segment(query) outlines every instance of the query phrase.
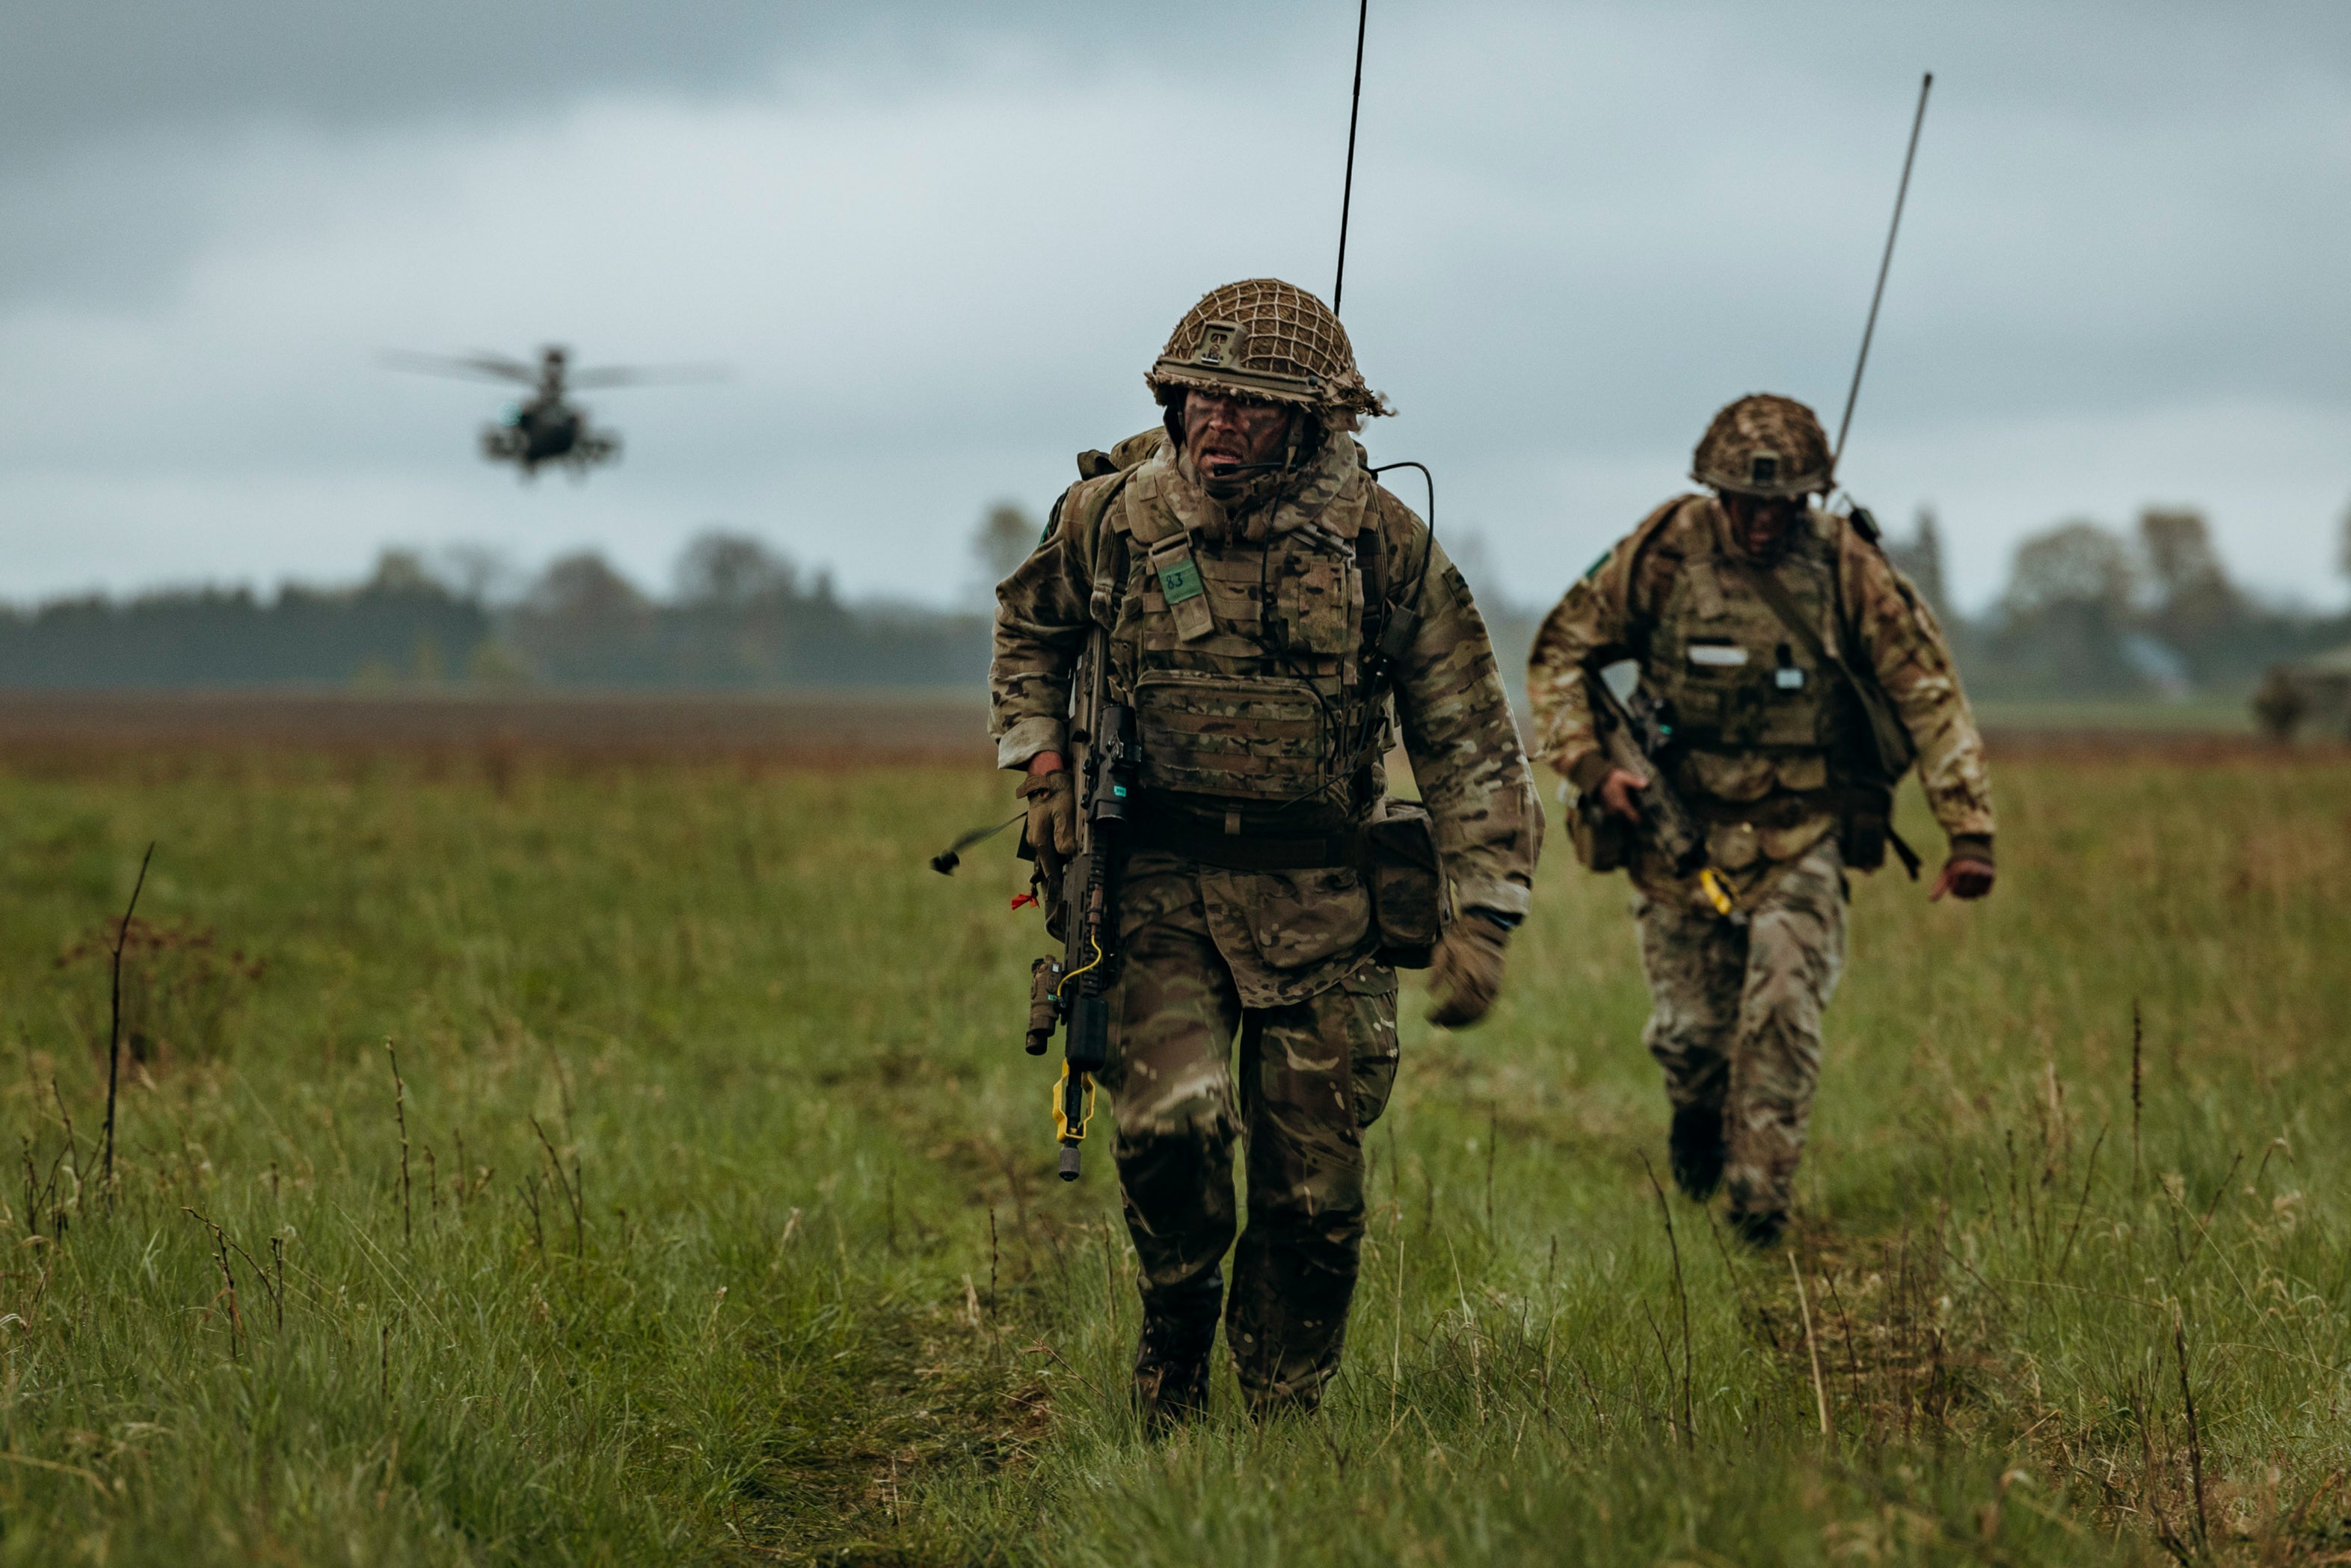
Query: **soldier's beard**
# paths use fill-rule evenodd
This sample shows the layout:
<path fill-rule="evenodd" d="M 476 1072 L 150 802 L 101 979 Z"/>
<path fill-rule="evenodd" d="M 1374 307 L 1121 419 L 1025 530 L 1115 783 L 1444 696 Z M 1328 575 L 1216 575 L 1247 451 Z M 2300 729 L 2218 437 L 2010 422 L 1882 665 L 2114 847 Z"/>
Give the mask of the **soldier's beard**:
<path fill-rule="evenodd" d="M 1278 479 L 1284 444 L 1278 438 L 1264 453 L 1253 455 L 1241 449 L 1241 444 L 1223 437 L 1189 455 L 1195 478 L 1207 493 L 1220 501 L 1231 501 L 1270 477 Z"/>
<path fill-rule="evenodd" d="M 1744 552 L 1760 559 L 1770 559 L 1782 553 L 1794 535 L 1796 520 L 1802 515 L 1803 503 L 1725 494 L 1721 499 L 1729 520 L 1731 536 Z"/>
<path fill-rule="evenodd" d="M 1201 484 L 1208 493 L 1222 502 L 1238 495 L 1250 479 L 1260 476 L 1261 471 L 1251 471 L 1239 455 L 1218 452 L 1206 455 L 1195 465 Z"/>
<path fill-rule="evenodd" d="M 1252 460 L 1225 449 L 1225 443 L 1196 452 L 1187 442 L 1179 446 L 1178 471 L 1217 505 L 1201 529 L 1211 543 L 1221 544 L 1229 539 L 1262 542 L 1269 535 L 1276 512 L 1283 502 L 1309 481 L 1329 442 L 1302 417 L 1263 458 Z M 1289 444 L 1293 435 L 1299 440 L 1294 450 Z"/>

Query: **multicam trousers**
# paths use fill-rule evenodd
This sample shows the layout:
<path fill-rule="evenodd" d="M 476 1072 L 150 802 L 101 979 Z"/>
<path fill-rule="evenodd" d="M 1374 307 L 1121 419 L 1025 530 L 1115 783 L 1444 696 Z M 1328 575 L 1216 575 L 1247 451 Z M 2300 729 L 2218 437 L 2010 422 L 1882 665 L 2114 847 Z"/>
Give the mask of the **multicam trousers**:
<path fill-rule="evenodd" d="M 1123 965 L 1113 993 L 1115 1029 L 1111 1061 L 1100 1080 L 1112 1095 L 1117 1124 L 1115 1150 L 1127 1221 L 1141 1262 L 1144 1299 L 1204 1279 L 1235 1243 L 1234 1144 L 1247 1147 L 1248 1228 L 1239 1237 L 1225 1316 L 1228 1337 L 1243 1392 L 1253 1402 L 1314 1401 L 1339 1364 L 1365 1219 L 1364 1132 L 1384 1110 L 1397 1070 L 1395 970 L 1369 958 L 1319 992 L 1282 1007 L 1244 1008 L 1194 883 L 1188 898 L 1169 872 L 1126 891 L 1145 917 L 1123 932 Z"/>
<path fill-rule="evenodd" d="M 1844 956 L 1846 897 L 1836 839 L 1832 834 L 1762 884 L 1743 925 L 1644 894 L 1635 900 L 1644 966 L 1654 1005 L 1644 1042 L 1664 1071 L 1673 1106 L 1717 1108 L 1722 1113 L 1727 1148 L 1725 1181 L 1734 1214 L 1784 1212 L 1790 1202 L 1820 1071 L 1822 1015 L 1837 985 Z"/>

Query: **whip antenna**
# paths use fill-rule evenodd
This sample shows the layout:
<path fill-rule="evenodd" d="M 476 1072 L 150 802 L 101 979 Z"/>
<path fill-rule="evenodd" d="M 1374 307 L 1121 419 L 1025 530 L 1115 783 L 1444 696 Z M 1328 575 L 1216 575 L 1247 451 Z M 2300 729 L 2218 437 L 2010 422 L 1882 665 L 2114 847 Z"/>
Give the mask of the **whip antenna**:
<path fill-rule="evenodd" d="M 1332 306 L 1334 317 L 1338 315 L 1343 296 L 1345 255 L 1352 195 L 1352 183 L 1360 104 L 1364 40 L 1368 16 L 1368 0 L 1361 0 L 1344 177 L 1341 231 Z"/>
<path fill-rule="evenodd" d="M 1834 476 L 1844 444 L 1870 349 L 1898 231 L 1933 78 L 1931 71 L 1924 74 L 1901 174 L 1896 199 L 1860 349 L 1832 455 L 1830 472 Z"/>

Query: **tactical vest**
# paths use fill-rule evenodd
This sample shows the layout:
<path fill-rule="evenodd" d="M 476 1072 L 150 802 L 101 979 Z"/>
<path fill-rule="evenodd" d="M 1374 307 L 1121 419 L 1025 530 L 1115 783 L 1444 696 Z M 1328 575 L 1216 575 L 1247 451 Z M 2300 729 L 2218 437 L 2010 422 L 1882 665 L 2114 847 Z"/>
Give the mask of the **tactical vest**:
<path fill-rule="evenodd" d="M 1712 547 L 1693 549 L 1676 573 L 1649 637 L 1643 677 L 1670 707 L 1678 751 L 1677 781 L 1702 806 L 1706 799 L 1745 803 L 1778 791 L 1810 795 L 1843 781 L 1858 738 L 1856 704 L 1836 672 L 1817 660 L 1751 584 L 1750 573 L 1761 570 L 1729 557 L 1710 528 L 1700 536 Z M 1814 512 L 1771 570 L 1826 650 L 1844 643 L 1834 522 Z"/>
<path fill-rule="evenodd" d="M 1115 580 L 1096 582 L 1097 614 L 1109 625 L 1112 693 L 1134 709 L 1140 740 L 1142 789 L 1155 809 L 1249 831 L 1314 831 L 1351 821 L 1361 814 L 1367 716 L 1378 695 L 1366 692 L 1366 605 L 1380 597 L 1358 535 L 1377 526 L 1371 476 L 1358 476 L 1311 520 L 1257 545 L 1237 539 L 1215 546 L 1193 535 L 1156 497 L 1162 470 L 1145 466 L 1124 485 L 1102 518 Z"/>

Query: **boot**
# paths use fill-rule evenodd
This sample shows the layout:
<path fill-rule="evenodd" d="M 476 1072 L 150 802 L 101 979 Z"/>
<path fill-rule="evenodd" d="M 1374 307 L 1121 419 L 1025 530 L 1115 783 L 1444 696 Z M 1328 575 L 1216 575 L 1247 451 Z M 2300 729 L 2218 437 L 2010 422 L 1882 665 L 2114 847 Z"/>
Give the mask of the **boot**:
<path fill-rule="evenodd" d="M 1759 1251 L 1771 1249 L 1779 1245 L 1786 1228 L 1787 1216 L 1784 1210 L 1772 1209 L 1750 1212 L 1734 1212 L 1729 1218 L 1730 1228 L 1746 1243 Z"/>
<path fill-rule="evenodd" d="M 1703 1204 L 1716 1193 L 1723 1176 L 1726 1156 L 1721 1113 L 1718 1106 L 1687 1106 L 1675 1110 L 1669 1135 L 1669 1166 L 1677 1186 L 1693 1200 Z"/>
<path fill-rule="evenodd" d="M 1206 1414 L 1213 1349 L 1223 1304 L 1223 1284 L 1220 1272 L 1213 1268 L 1196 1281 L 1165 1290 L 1144 1290 L 1144 1320 L 1133 1375 L 1134 1396 L 1147 1435 L 1155 1438 Z"/>

